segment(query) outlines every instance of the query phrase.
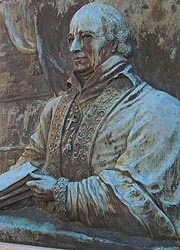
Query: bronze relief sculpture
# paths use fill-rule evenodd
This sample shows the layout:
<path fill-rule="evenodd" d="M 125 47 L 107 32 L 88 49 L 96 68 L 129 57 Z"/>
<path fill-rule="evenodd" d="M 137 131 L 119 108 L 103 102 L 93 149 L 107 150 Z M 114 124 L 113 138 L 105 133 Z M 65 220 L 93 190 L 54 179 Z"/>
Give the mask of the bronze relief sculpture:
<path fill-rule="evenodd" d="M 57 213 L 62 220 L 99 228 L 112 229 L 130 235 L 137 235 L 158 238 L 180 238 L 180 232 L 180 173 L 179 166 L 180 136 L 180 104 L 178 100 L 164 92 L 156 90 L 133 73 L 132 67 L 128 62 L 128 58 L 131 53 L 131 47 L 127 42 L 128 30 L 119 12 L 112 6 L 100 3 L 91 3 L 84 6 L 76 12 L 71 21 L 67 40 L 74 67 L 74 71 L 68 80 L 68 91 L 61 96 L 54 98 L 47 103 L 41 116 L 40 121 L 24 153 L 17 162 L 14 168 L 29 162 L 39 169 L 40 174 L 31 173 L 33 180 L 26 182 L 39 203 L 42 209 L 51 208 L 51 212 Z"/>

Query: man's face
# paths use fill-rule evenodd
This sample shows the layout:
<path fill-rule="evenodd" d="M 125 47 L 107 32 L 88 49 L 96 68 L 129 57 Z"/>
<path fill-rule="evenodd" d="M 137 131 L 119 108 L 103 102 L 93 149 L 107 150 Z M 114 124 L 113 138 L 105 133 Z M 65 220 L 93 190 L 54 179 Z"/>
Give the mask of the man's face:
<path fill-rule="evenodd" d="M 95 68 L 108 58 L 109 54 L 109 50 L 107 44 L 107 40 L 104 33 L 101 20 L 100 18 L 86 12 L 87 13 L 76 13 L 71 22 L 70 27 L 70 31 L 67 37 L 68 41 L 69 49 L 70 50 L 74 68 L 78 73 L 84 73 L 94 71 Z"/>

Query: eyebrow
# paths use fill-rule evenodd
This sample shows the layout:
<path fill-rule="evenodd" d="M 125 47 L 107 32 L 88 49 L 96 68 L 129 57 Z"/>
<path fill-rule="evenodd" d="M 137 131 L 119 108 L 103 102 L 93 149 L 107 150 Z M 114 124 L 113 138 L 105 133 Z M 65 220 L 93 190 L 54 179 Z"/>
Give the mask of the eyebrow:
<path fill-rule="evenodd" d="M 74 35 L 72 33 L 68 33 L 66 36 L 67 39 L 72 36 Z"/>
<path fill-rule="evenodd" d="M 88 33 L 94 35 L 95 35 L 97 34 L 93 31 L 85 30 L 81 30 L 77 32 L 81 35 L 83 33 Z M 70 36 L 75 36 L 71 33 L 68 33 L 66 37 L 67 38 L 72 37 Z"/>

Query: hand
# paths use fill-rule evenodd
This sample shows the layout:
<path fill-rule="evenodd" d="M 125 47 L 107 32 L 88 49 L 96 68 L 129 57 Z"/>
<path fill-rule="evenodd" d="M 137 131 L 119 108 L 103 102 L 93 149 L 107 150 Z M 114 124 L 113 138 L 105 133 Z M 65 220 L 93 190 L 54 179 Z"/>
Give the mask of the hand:
<path fill-rule="evenodd" d="M 31 177 L 36 180 L 29 181 L 25 184 L 28 186 L 29 186 L 34 196 L 41 200 L 46 201 L 53 201 L 54 199 L 53 193 L 52 189 L 56 182 L 56 179 L 52 178 L 54 177 L 44 175 L 40 175 L 32 173 L 31 172 Z"/>

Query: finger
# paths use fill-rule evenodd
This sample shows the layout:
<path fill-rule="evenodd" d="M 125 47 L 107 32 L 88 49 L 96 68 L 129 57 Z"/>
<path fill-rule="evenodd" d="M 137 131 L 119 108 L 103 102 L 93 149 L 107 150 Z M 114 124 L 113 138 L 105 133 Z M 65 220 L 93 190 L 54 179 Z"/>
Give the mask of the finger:
<path fill-rule="evenodd" d="M 44 177 L 43 176 L 38 174 L 32 173 L 30 173 L 30 176 L 34 179 L 40 180 Z"/>
<path fill-rule="evenodd" d="M 38 189 L 32 188 L 31 191 L 32 191 L 32 195 L 37 198 L 39 199 L 46 200 L 48 195 L 46 193 L 42 192 Z"/>
<path fill-rule="evenodd" d="M 44 201 L 45 194 L 40 192 L 40 190 L 33 188 L 31 189 L 33 197 L 35 197 L 39 199 L 43 199 Z"/>
<path fill-rule="evenodd" d="M 31 188 L 33 187 L 37 188 L 41 188 L 41 182 L 39 181 L 38 183 L 38 179 L 37 181 L 29 181 L 25 184 Z"/>
<path fill-rule="evenodd" d="M 44 196 L 36 194 L 37 193 L 32 193 L 32 197 L 36 199 L 37 200 L 45 200 Z"/>
<path fill-rule="evenodd" d="M 16 167 L 17 166 L 12 166 L 11 165 L 10 170 L 14 170 Z"/>
<path fill-rule="evenodd" d="M 46 189 L 45 191 L 44 189 L 41 185 L 41 180 L 39 181 L 29 181 L 25 184 L 33 191 L 31 192 L 36 192 L 38 194 L 45 194 L 46 193 Z"/>
<path fill-rule="evenodd" d="M 32 192 L 33 196 L 39 199 L 46 201 L 50 201 L 51 200 L 52 202 L 53 198 L 53 195 L 48 193 L 49 194 L 39 194 L 35 192 Z"/>
<path fill-rule="evenodd" d="M 40 198 L 42 196 L 33 190 L 30 191 L 32 191 L 32 195 L 35 197 Z"/>

